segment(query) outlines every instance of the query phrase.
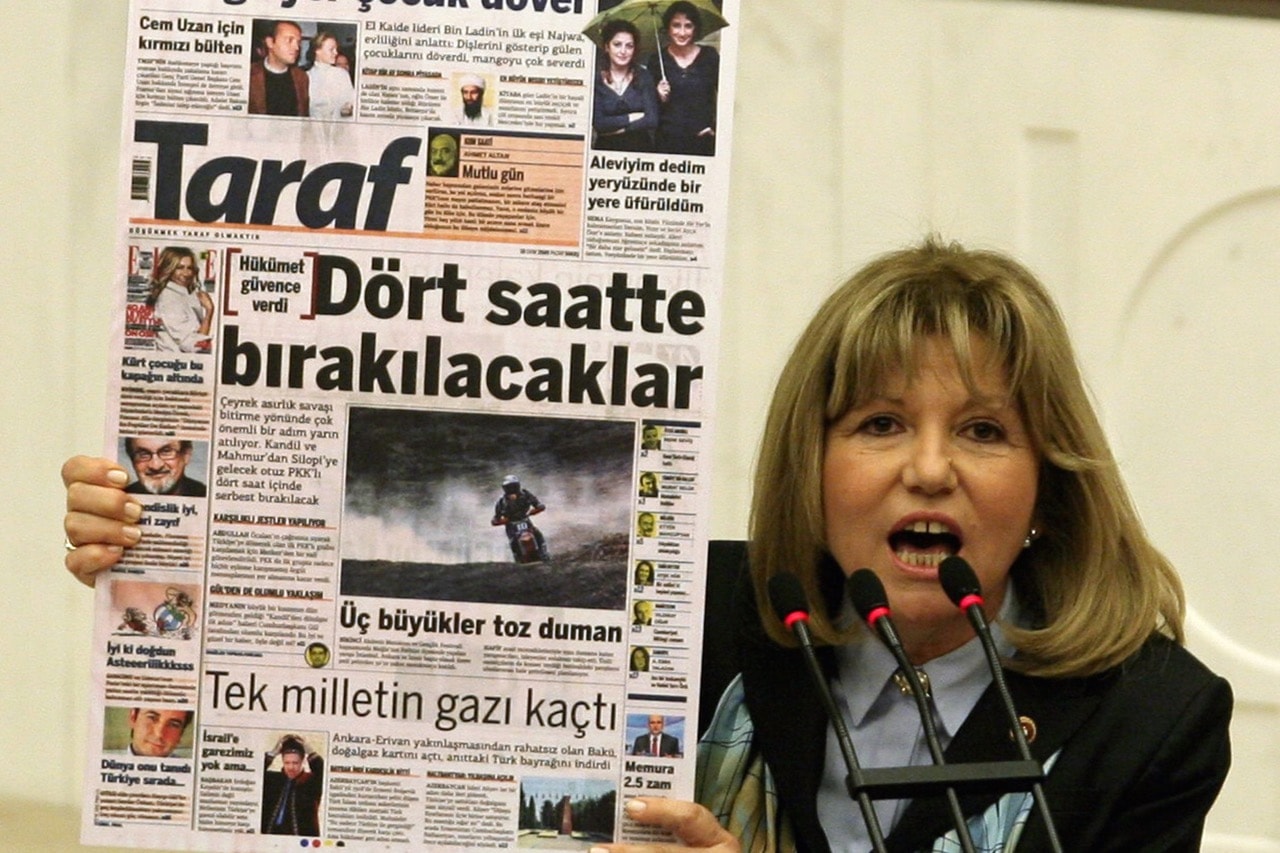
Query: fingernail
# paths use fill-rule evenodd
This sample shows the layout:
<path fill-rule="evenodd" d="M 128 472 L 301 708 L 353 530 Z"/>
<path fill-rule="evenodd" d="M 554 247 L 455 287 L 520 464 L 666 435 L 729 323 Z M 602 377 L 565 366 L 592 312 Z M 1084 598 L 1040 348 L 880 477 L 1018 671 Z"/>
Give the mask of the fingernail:
<path fill-rule="evenodd" d="M 142 504 L 130 501 L 125 504 L 123 510 L 126 520 L 131 521 L 136 521 L 141 518 L 143 510 Z"/>
<path fill-rule="evenodd" d="M 111 484 L 118 486 L 123 486 L 127 484 L 129 480 L 128 474 L 122 469 L 112 469 L 107 472 L 106 477 Z"/>
<path fill-rule="evenodd" d="M 132 542 L 137 542 L 140 538 L 142 532 L 139 527 L 126 525 L 122 529 L 121 531 L 124 536 Z"/>
<path fill-rule="evenodd" d="M 630 815 L 637 815 L 644 811 L 647 804 L 640 800 L 632 799 L 625 804 L 624 807 L 625 811 Z"/>

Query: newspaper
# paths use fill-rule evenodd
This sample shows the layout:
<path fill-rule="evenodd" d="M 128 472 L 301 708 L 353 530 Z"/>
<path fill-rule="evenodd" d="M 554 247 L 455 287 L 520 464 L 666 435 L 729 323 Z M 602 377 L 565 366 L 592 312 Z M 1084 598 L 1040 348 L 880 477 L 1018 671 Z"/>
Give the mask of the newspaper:
<path fill-rule="evenodd" d="M 82 836 L 85 843 L 218 850 L 343 846 L 354 849 L 582 849 L 602 841 L 667 840 L 620 817 L 632 794 L 692 796 L 714 390 L 727 203 L 737 2 L 699 0 L 698 60 L 687 66 L 668 53 L 660 4 L 543 0 L 132 0 L 129 26 L 107 453 L 120 459 L 144 508 L 144 540 L 97 586 L 91 715 Z M 601 47 L 601 20 L 645 5 L 631 69 Z"/>

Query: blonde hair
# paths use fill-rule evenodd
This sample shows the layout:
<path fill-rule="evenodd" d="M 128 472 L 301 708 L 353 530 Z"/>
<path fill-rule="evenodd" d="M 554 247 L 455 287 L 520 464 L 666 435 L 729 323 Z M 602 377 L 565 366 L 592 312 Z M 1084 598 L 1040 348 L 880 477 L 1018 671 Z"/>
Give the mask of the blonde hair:
<path fill-rule="evenodd" d="M 146 304 L 154 307 L 159 295 L 164 289 L 181 260 L 187 259 L 191 261 L 194 270 L 198 273 L 199 266 L 195 253 L 189 248 L 178 246 L 169 246 L 162 249 L 154 265 L 150 279 Z"/>
<path fill-rule="evenodd" d="M 750 556 L 758 604 L 765 629 L 777 642 L 792 642 L 767 603 L 766 581 L 776 573 L 796 572 L 811 601 L 829 601 L 837 569 L 826 548 L 821 478 L 826 426 L 882 389 L 890 371 L 911 370 L 923 339 L 939 337 L 948 342 L 967 385 L 975 386 L 974 343 L 979 338 L 1005 375 L 1041 461 L 1035 517 L 1042 533 L 1015 561 L 1010 571 L 1020 600 L 1036 616 L 1028 629 L 1004 628 L 1019 653 L 1011 666 L 1042 676 L 1086 675 L 1112 667 L 1131 655 L 1156 629 L 1183 641 L 1184 596 L 1174 568 L 1149 541 L 1123 483 L 1081 377 L 1061 314 L 1042 285 L 1021 264 L 998 252 L 969 250 L 931 237 L 918 246 L 881 256 L 857 272 L 825 301 L 800 338 L 781 375 L 769 411 L 756 468 L 750 523 Z M 829 644 L 848 641 L 820 607 L 811 619 L 814 637 Z"/>

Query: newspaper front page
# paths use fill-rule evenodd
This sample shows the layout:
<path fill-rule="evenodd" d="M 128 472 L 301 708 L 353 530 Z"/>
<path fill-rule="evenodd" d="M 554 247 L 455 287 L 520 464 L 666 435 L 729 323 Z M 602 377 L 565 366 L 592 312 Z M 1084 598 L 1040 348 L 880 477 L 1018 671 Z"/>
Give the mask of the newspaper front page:
<path fill-rule="evenodd" d="M 143 541 L 97 586 L 91 718 L 82 837 L 86 843 L 216 850 L 585 848 L 600 841 L 662 839 L 622 819 L 621 804 L 633 794 L 692 796 L 712 420 L 726 222 L 737 9 L 735 0 L 680 5 L 643 0 L 135 0 L 131 2 L 107 449 L 134 477 L 128 488 L 145 505 Z"/>

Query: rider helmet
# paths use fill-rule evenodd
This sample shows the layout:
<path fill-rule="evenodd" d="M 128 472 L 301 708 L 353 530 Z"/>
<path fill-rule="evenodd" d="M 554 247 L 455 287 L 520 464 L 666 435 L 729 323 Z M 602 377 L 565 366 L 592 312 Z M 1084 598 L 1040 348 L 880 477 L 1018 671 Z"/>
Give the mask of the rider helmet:
<path fill-rule="evenodd" d="M 519 478 L 514 475 L 509 474 L 503 478 L 502 485 L 504 493 L 519 493 L 521 489 Z"/>

